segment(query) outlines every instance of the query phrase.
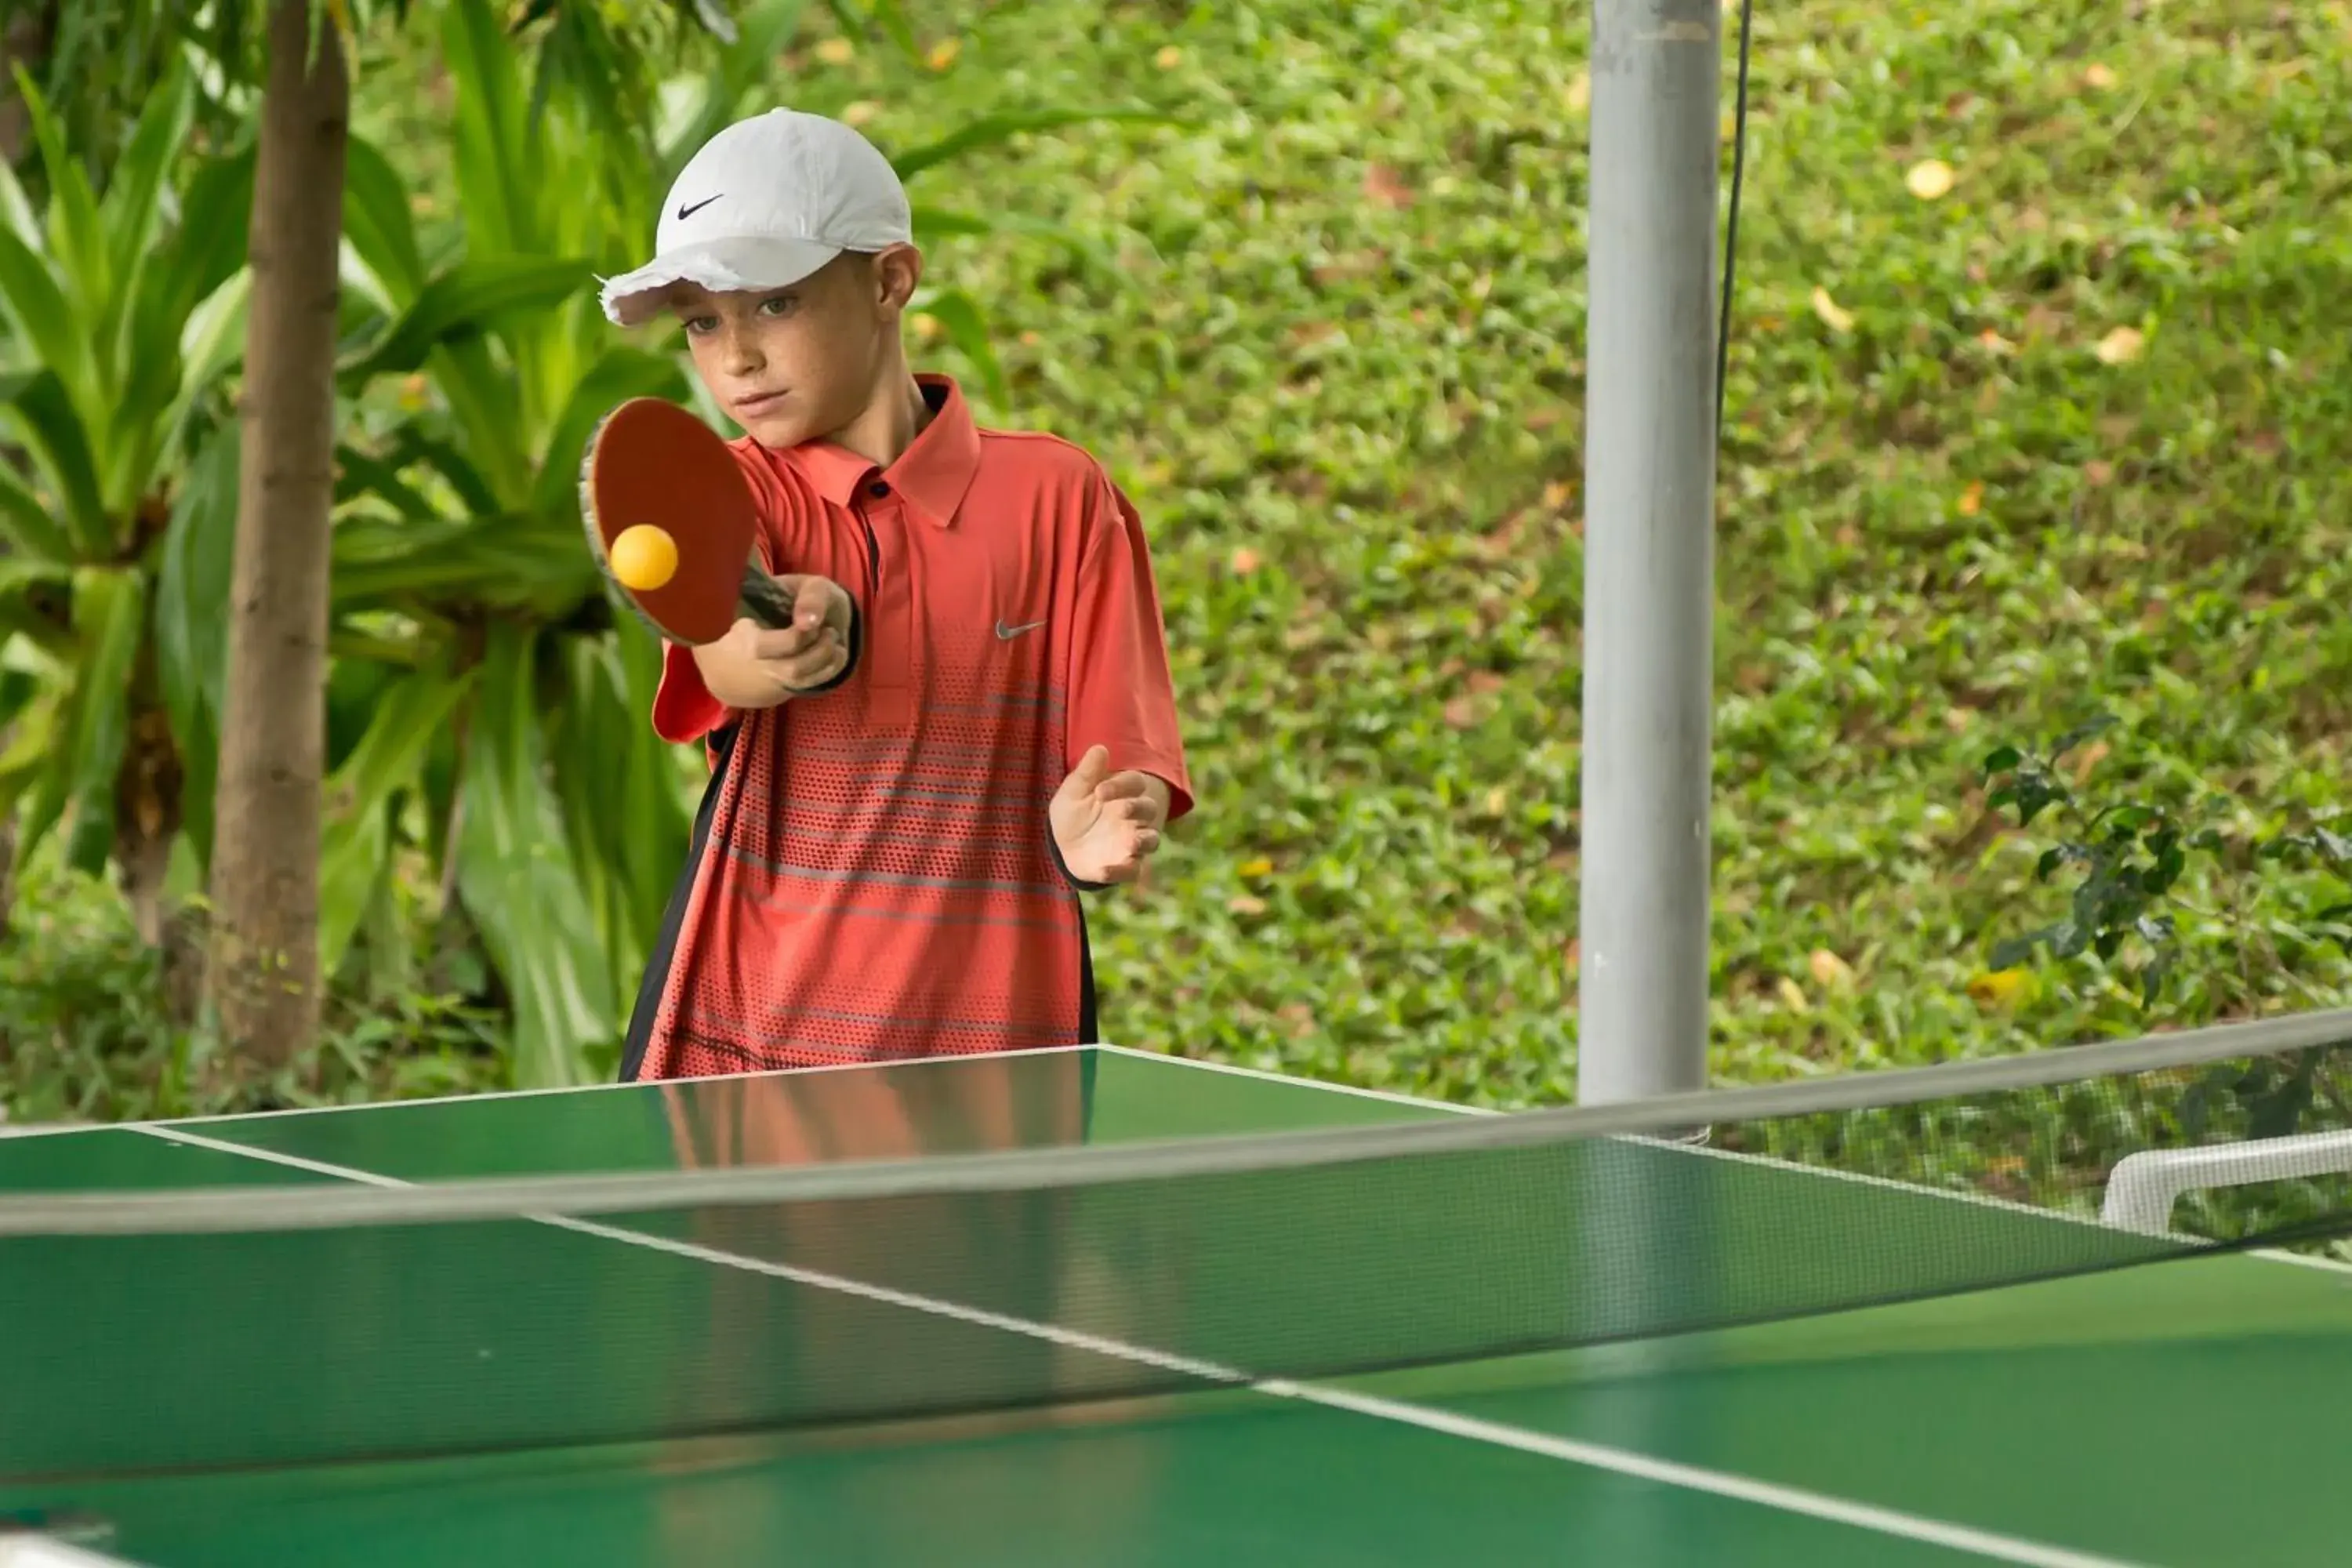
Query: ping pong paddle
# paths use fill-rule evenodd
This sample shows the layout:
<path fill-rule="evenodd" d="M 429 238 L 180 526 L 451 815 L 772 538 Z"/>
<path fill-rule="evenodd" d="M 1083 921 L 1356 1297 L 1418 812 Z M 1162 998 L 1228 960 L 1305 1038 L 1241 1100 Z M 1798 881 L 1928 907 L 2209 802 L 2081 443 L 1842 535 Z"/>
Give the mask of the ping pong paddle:
<path fill-rule="evenodd" d="M 740 616 L 777 630 L 792 625 L 793 600 L 754 552 L 757 520 L 751 489 L 723 439 L 686 407 L 650 396 L 626 400 L 604 416 L 586 444 L 581 480 L 582 512 L 591 548 L 604 572 L 647 624 L 671 641 L 691 646 L 719 641 Z"/>

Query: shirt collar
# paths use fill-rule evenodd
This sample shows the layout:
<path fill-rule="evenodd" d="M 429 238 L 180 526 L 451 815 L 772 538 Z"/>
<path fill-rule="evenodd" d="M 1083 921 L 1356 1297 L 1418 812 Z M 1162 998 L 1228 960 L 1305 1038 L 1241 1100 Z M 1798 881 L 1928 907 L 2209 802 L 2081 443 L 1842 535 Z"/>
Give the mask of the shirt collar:
<path fill-rule="evenodd" d="M 902 455 L 878 475 L 917 511 L 937 526 L 950 527 L 977 472 L 981 455 L 980 435 L 958 384 L 948 376 L 926 374 L 915 378 L 933 413 L 931 419 Z M 846 509 L 877 475 L 877 464 L 832 442 L 811 442 L 782 454 L 834 504 Z"/>

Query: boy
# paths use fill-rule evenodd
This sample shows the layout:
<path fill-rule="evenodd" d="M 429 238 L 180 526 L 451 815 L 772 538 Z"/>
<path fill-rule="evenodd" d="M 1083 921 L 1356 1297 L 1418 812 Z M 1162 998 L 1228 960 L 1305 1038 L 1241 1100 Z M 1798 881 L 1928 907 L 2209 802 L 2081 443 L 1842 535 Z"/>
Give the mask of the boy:
<path fill-rule="evenodd" d="M 761 556 L 797 597 L 794 626 L 772 631 L 742 619 L 716 645 L 667 647 L 652 722 L 666 739 L 704 742 L 713 773 L 629 1029 L 622 1077 L 646 1079 L 1086 1043 L 1095 1039 L 1094 989 L 1080 891 L 1132 880 L 1191 799 L 1149 552 L 1135 511 L 1089 456 L 1054 437 L 979 430 L 953 381 L 908 370 L 899 326 L 921 272 L 906 196 L 886 158 L 852 128 L 822 117 L 778 110 L 729 126 L 697 153 L 668 193 L 651 263 L 604 286 L 606 315 L 626 327 L 667 309 L 682 321 L 700 379 L 747 435 L 732 444 L 761 511 Z"/>

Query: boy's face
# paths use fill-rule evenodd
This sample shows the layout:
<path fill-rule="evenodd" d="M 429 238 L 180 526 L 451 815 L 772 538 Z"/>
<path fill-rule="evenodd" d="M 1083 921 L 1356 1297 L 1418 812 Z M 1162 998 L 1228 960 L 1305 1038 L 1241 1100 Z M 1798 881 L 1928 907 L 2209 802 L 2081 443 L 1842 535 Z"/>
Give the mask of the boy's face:
<path fill-rule="evenodd" d="M 772 448 L 783 448 L 838 433 L 865 412 L 892 365 L 904 309 L 919 273 L 912 247 L 899 247 L 877 256 L 845 254 L 798 283 L 782 289 L 715 293 L 688 282 L 674 286 L 667 302 L 683 325 L 696 367 L 719 405 L 758 442 Z"/>

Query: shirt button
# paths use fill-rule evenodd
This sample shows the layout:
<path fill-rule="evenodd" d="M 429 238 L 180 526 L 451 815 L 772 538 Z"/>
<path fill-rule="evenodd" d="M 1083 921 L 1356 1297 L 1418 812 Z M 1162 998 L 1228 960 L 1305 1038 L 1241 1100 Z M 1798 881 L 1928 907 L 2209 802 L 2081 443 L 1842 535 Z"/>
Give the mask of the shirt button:
<path fill-rule="evenodd" d="M 886 481 L 875 480 L 868 487 L 868 495 L 877 499 L 886 498 L 890 492 L 890 487 Z"/>

